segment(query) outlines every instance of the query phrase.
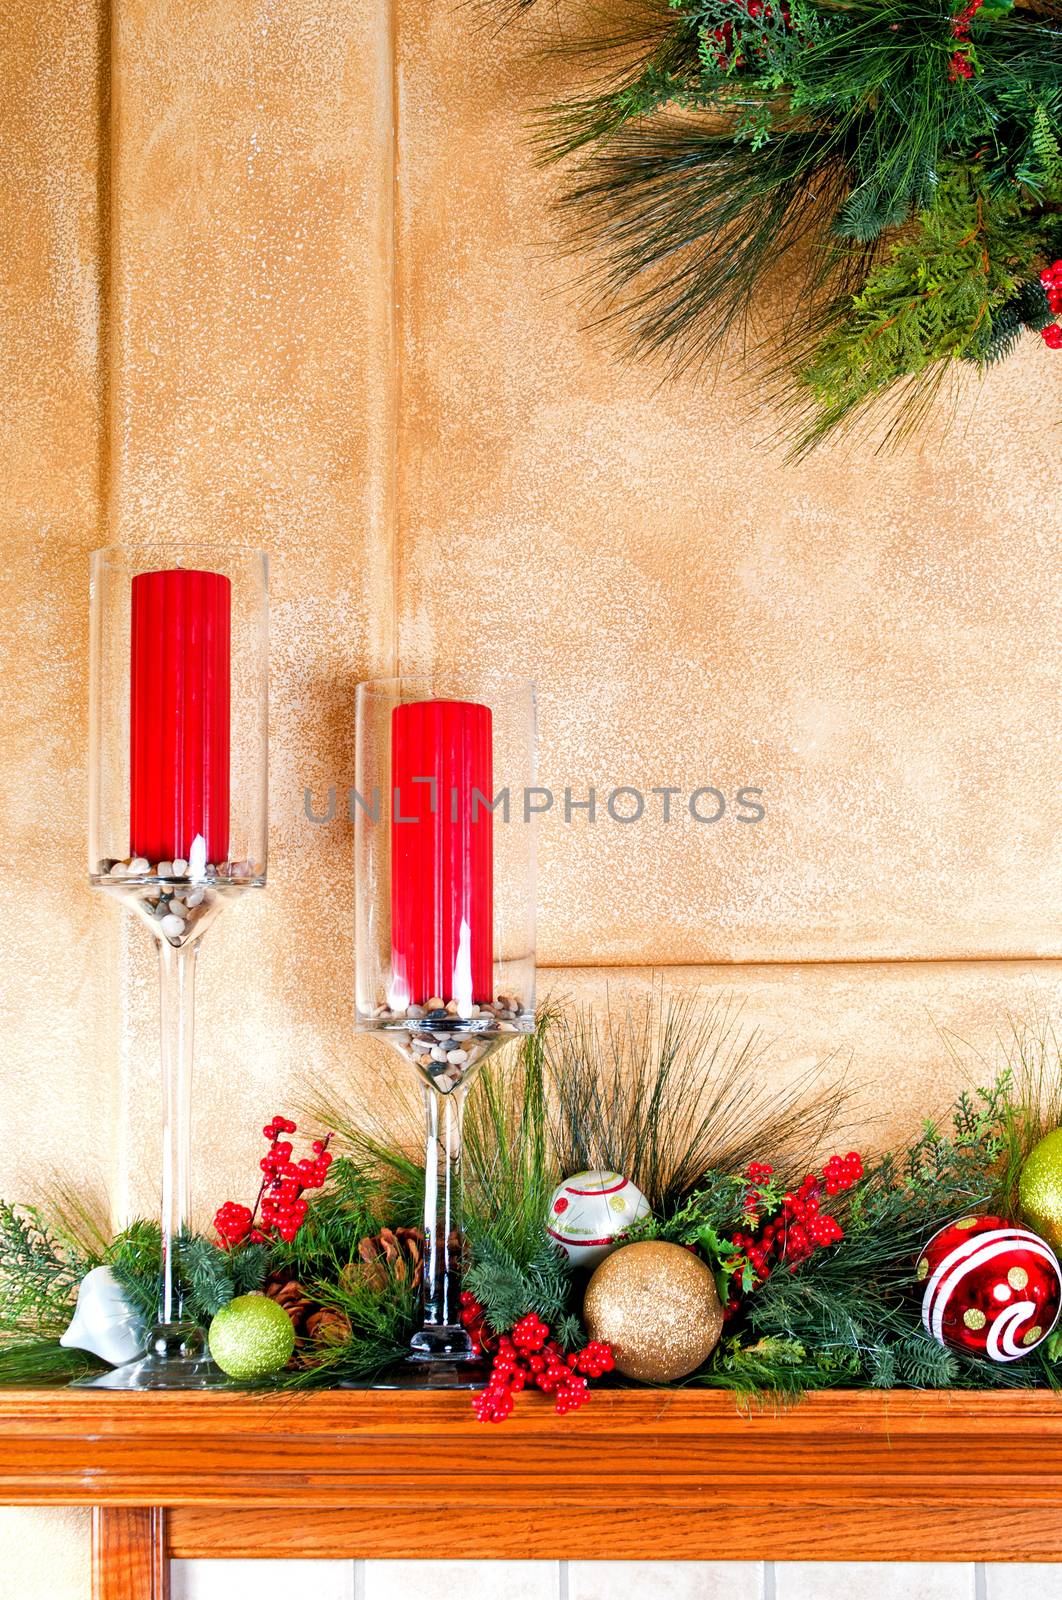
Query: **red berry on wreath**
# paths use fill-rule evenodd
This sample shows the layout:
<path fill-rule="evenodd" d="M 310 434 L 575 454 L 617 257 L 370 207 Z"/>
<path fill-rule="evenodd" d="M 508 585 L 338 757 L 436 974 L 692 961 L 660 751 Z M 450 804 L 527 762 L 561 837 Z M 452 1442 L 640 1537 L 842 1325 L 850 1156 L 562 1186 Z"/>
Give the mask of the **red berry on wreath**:
<path fill-rule="evenodd" d="M 549 1337 L 550 1327 L 534 1313 L 529 1313 L 515 1324 L 510 1334 L 500 1336 L 490 1377 L 485 1388 L 472 1399 L 478 1420 L 499 1423 L 512 1413 L 514 1395 L 524 1389 L 529 1381 L 543 1393 L 554 1396 L 555 1411 L 559 1414 L 575 1409 L 589 1398 L 587 1377 L 597 1377 L 614 1366 L 611 1348 L 602 1342 L 592 1342 L 582 1351 L 566 1357 L 557 1343 Z M 483 1311 L 472 1296 L 466 1293 L 461 1296 L 461 1321 L 467 1327 Z"/>

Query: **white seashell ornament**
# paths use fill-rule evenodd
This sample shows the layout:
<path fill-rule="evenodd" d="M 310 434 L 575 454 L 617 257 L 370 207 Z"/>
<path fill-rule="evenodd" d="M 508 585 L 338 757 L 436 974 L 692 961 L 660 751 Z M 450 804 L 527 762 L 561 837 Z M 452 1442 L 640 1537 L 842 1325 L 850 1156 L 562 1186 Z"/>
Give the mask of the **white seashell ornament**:
<path fill-rule="evenodd" d="M 59 1342 L 65 1347 L 85 1350 L 116 1366 L 132 1361 L 146 1353 L 149 1341 L 147 1325 L 140 1313 L 130 1304 L 121 1285 L 109 1267 L 101 1266 L 90 1270 L 80 1282 L 74 1316 Z"/>

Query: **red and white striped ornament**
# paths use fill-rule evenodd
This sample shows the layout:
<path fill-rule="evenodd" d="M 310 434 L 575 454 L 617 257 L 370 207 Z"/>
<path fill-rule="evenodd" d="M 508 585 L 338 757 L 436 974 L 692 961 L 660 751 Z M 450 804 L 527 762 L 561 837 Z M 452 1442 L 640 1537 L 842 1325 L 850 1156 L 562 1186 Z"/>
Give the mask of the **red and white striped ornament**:
<path fill-rule="evenodd" d="M 1030 1230 L 993 1216 L 968 1216 L 937 1231 L 922 1251 L 915 1270 L 924 1287 L 921 1313 L 926 1332 L 941 1344 L 962 1352 L 984 1356 L 995 1363 L 1007 1363 L 1027 1355 L 1046 1339 L 1056 1324 L 1062 1304 L 1062 1272 L 1051 1246 Z"/>
<path fill-rule="evenodd" d="M 649 1214 L 649 1204 L 636 1185 L 619 1173 L 608 1171 L 584 1171 L 571 1176 L 555 1190 L 550 1202 L 547 1224 L 548 1235 L 564 1249 L 574 1265 L 587 1268 L 595 1266 L 621 1242 L 632 1223 Z"/>

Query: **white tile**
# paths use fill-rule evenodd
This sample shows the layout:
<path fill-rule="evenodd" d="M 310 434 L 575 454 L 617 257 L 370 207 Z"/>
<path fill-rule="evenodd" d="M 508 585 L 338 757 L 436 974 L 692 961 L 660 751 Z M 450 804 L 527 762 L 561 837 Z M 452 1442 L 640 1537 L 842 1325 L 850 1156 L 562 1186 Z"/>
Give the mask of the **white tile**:
<path fill-rule="evenodd" d="M 500 1600 L 559 1600 L 559 1563 L 555 1561 L 445 1561 L 367 1560 L 364 1565 L 364 1600 Z"/>
<path fill-rule="evenodd" d="M 1062 1566 L 1051 1563 L 1014 1563 L 986 1564 L 986 1600 L 1048 1600 L 1062 1600 Z M 1020 1535 L 1016 1532 L 1016 1544 Z"/>
<path fill-rule="evenodd" d="M 776 1562 L 775 1567 L 775 1600 L 850 1600 L 854 1594 L 863 1600 L 974 1600 L 974 1563 L 853 1563 Z"/>
<path fill-rule="evenodd" d="M 571 1561 L 568 1573 L 568 1600 L 760 1600 L 763 1589 L 763 1564 L 758 1562 L 648 1561 Z"/>
<path fill-rule="evenodd" d="M 347 1561 L 301 1560 L 175 1560 L 171 1562 L 171 1600 L 291 1600 L 291 1596 L 312 1595 L 314 1600 L 354 1600 L 354 1562 Z"/>

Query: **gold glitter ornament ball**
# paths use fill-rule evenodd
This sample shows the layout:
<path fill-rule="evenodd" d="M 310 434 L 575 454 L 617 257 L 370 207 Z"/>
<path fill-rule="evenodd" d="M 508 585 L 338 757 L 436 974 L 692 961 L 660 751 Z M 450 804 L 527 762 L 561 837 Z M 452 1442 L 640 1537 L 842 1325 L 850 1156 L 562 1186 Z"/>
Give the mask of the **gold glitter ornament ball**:
<path fill-rule="evenodd" d="M 1036 1145 L 1026 1159 L 1019 1179 L 1019 1203 L 1023 1219 L 1057 1251 L 1062 1250 L 1062 1128 L 1049 1134 Z"/>
<path fill-rule="evenodd" d="M 647 1240 L 619 1248 L 596 1268 L 585 1293 L 583 1316 L 591 1338 L 611 1344 L 617 1370 L 628 1377 L 648 1383 L 665 1383 L 690 1374 L 708 1358 L 720 1338 L 724 1315 L 712 1273 L 694 1253 L 678 1245 Z"/>

